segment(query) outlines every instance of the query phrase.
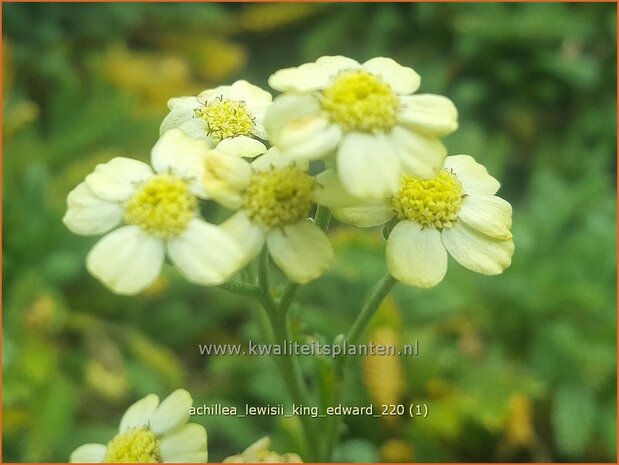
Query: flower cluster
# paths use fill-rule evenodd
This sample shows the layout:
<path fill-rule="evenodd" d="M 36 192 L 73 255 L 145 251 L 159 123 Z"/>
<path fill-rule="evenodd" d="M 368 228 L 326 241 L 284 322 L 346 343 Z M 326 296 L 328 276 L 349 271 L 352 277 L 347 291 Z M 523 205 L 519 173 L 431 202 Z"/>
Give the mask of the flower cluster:
<path fill-rule="evenodd" d="M 457 110 L 449 98 L 431 94 L 416 94 L 421 82 L 419 74 L 389 58 L 377 57 L 363 63 L 341 56 L 327 56 L 301 66 L 279 70 L 269 77 L 269 86 L 282 93 L 274 99 L 270 93 L 243 80 L 191 96 L 172 98 L 151 156 L 152 168 L 137 160 L 119 157 L 97 167 L 69 195 L 65 224 L 76 234 L 93 235 L 107 233 L 93 248 L 87 258 L 88 270 L 116 293 L 135 294 L 152 284 L 159 274 L 166 256 L 190 282 L 203 285 L 221 285 L 266 248 L 275 263 L 292 282 L 303 283 L 316 279 L 329 269 L 334 254 L 326 233 L 309 218 L 318 204 L 329 208 L 338 221 L 358 227 L 384 226 L 388 234 L 385 257 L 390 274 L 403 283 L 423 287 L 435 286 L 446 274 L 448 253 L 465 268 L 487 275 L 499 274 L 510 265 L 513 249 L 510 204 L 495 195 L 500 184 L 468 155 L 448 156 L 441 139 L 458 129 Z M 209 224 L 200 215 L 202 201 L 213 201 L 234 212 L 222 225 Z"/>

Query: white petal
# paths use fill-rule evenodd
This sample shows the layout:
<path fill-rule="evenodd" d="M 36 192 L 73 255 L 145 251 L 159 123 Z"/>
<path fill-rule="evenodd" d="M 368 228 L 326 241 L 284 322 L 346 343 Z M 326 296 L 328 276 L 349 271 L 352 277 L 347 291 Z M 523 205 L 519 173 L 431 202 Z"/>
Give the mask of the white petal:
<path fill-rule="evenodd" d="M 104 459 L 107 452 L 107 447 L 102 444 L 97 444 L 92 443 L 88 444 L 85 444 L 79 447 L 72 452 L 70 458 L 70 463 L 101 463 Z"/>
<path fill-rule="evenodd" d="M 278 147 L 290 157 L 311 160 L 319 159 L 333 152 L 342 138 L 342 131 L 340 127 L 331 123 L 323 116 L 300 118 L 288 124 L 280 134 L 281 140 Z"/>
<path fill-rule="evenodd" d="M 316 117 L 320 114 L 320 106 L 318 101 L 313 95 L 282 95 L 275 99 L 274 103 L 267 110 L 264 120 L 264 126 L 270 139 L 275 145 L 279 145 L 283 139 L 283 132 L 287 129 L 290 133 L 296 126 L 302 126 Z M 292 124 L 292 128 L 286 129 L 290 124 Z"/>
<path fill-rule="evenodd" d="M 354 196 L 364 198 L 381 199 L 392 195 L 398 190 L 401 171 L 397 153 L 385 134 L 370 134 L 353 132 L 345 135 L 337 153 L 337 172 L 344 188 Z"/>
<path fill-rule="evenodd" d="M 506 268 L 510 266 L 514 248 L 514 244 L 512 240 L 501 240 L 491 238 L 473 229 L 462 222 L 456 222 L 452 228 L 444 229 L 442 233 L 442 239 L 444 244 L 448 251 L 456 261 L 466 268 L 479 273 L 487 275 L 494 275 L 502 273 Z"/>
<path fill-rule="evenodd" d="M 122 433 L 130 429 L 149 425 L 150 418 L 153 413 L 159 404 L 159 397 L 155 394 L 150 394 L 131 405 L 125 412 L 120 422 L 119 433 Z"/>
<path fill-rule="evenodd" d="M 267 150 L 266 146 L 261 142 L 253 138 L 241 135 L 236 137 L 227 138 L 218 143 L 216 147 L 218 151 L 239 157 L 252 158 L 265 153 Z"/>
<path fill-rule="evenodd" d="M 168 251 L 170 258 L 184 276 L 191 282 L 201 285 L 218 285 L 224 282 L 243 265 L 243 254 L 235 240 L 228 236 L 220 227 L 208 223 L 195 217 L 190 223 L 183 235 L 177 239 L 168 242 Z"/>
<path fill-rule="evenodd" d="M 411 68 L 402 66 L 392 59 L 383 57 L 375 57 L 363 63 L 363 68 L 373 74 L 378 76 L 391 87 L 396 94 L 404 95 L 411 94 L 419 88 L 420 82 L 420 76 Z"/>
<path fill-rule="evenodd" d="M 89 189 L 97 196 L 105 200 L 112 201 L 126 201 L 135 191 L 137 186 L 153 175 L 153 171 L 147 164 L 137 160 L 123 157 L 116 157 L 106 163 L 97 165 L 94 171 L 86 177 L 85 181 Z"/>
<path fill-rule="evenodd" d="M 261 228 L 250 220 L 244 211 L 238 211 L 219 226 L 227 233 L 238 243 L 244 254 L 244 263 L 246 264 L 255 258 L 263 248 L 265 240 L 265 234 Z"/>
<path fill-rule="evenodd" d="M 197 452 L 193 452 L 182 454 L 175 456 L 174 463 L 203 463 L 207 461 L 208 455 L 206 451 L 199 451 Z"/>
<path fill-rule="evenodd" d="M 386 200 L 363 200 L 355 197 L 346 191 L 339 180 L 335 171 L 330 168 L 316 176 L 316 181 L 317 187 L 315 193 L 315 199 L 317 203 L 324 205 L 330 208 L 333 216 L 342 222 L 359 227 L 372 227 L 384 224 L 392 218 L 393 214 Z"/>
<path fill-rule="evenodd" d="M 267 235 L 267 245 L 274 261 L 290 280 L 302 284 L 318 278 L 328 270 L 333 258 L 333 249 L 326 235 L 317 225 L 309 221 L 304 221 L 279 229 L 271 230 Z"/>
<path fill-rule="evenodd" d="M 210 146 L 212 142 L 209 136 L 208 131 L 207 125 L 204 119 L 195 116 L 188 119 L 181 123 L 177 128 L 181 130 L 186 134 L 192 138 L 197 139 L 207 140 Z"/>
<path fill-rule="evenodd" d="M 429 94 L 421 94 L 417 95 L 400 97 L 400 102 L 403 106 L 399 113 L 398 117 L 399 123 L 408 127 L 419 131 L 430 136 L 440 137 L 445 136 L 455 131 L 458 126 L 458 115 L 457 110 L 452 101 L 444 96 Z"/>
<path fill-rule="evenodd" d="M 259 108 L 263 108 L 269 105 L 272 101 L 272 95 L 268 92 L 244 80 L 238 80 L 230 86 L 227 99 L 244 102 L 249 110 L 253 113 L 252 109 Z"/>
<path fill-rule="evenodd" d="M 425 288 L 432 287 L 439 283 L 445 275 L 447 268 L 447 253 L 441 241 L 441 236 L 438 230 L 431 228 L 424 228 L 414 221 L 401 221 L 393 229 L 388 237 L 386 251 L 387 265 L 392 276 L 398 280 L 406 284 Z"/>
<path fill-rule="evenodd" d="M 108 234 L 98 241 L 88 254 L 86 261 L 89 272 L 118 294 L 133 295 L 138 293 L 152 284 L 159 275 L 164 259 L 164 249 L 163 240 L 145 234 L 138 226 L 125 226 Z"/>
<path fill-rule="evenodd" d="M 93 194 L 91 190 L 87 187 L 86 183 L 82 182 L 70 192 L 67 198 L 67 203 L 68 207 L 63 219 L 64 224 L 74 233 L 84 235 L 93 235 L 105 233 L 115 227 L 121 222 L 123 215 L 123 208 L 119 202 L 110 202 L 102 199 Z"/>
<path fill-rule="evenodd" d="M 359 63 L 352 59 L 341 56 L 326 56 L 319 58 L 315 63 L 307 63 L 297 67 L 281 69 L 270 76 L 268 82 L 271 87 L 282 92 L 306 92 L 318 90 L 327 86 L 339 72 L 345 69 L 356 69 L 360 67 Z"/>
<path fill-rule="evenodd" d="M 189 411 L 191 409 L 193 402 L 191 395 L 185 389 L 177 389 L 162 401 L 155 411 L 151 414 L 149 425 L 150 430 L 157 436 L 161 436 L 167 433 L 175 430 L 185 423 L 186 423 L 190 416 Z"/>
<path fill-rule="evenodd" d="M 263 155 L 253 160 L 251 164 L 253 171 L 267 171 L 276 168 L 285 168 L 293 165 L 302 170 L 307 170 L 309 167 L 309 163 L 307 160 L 299 159 L 295 159 L 289 156 L 288 153 L 284 153 L 277 147 L 272 147 Z"/>
<path fill-rule="evenodd" d="M 171 111 L 164 119 L 160 127 L 160 135 L 170 129 L 176 128 L 185 122 L 194 118 L 196 109 L 202 106 L 198 101 L 196 97 L 180 97 L 176 98 L 173 98 L 168 101 L 168 106 Z"/>
<path fill-rule="evenodd" d="M 201 453 L 202 462 L 206 462 L 207 458 L 207 432 L 203 426 L 195 423 L 191 423 L 183 426 L 170 434 L 166 434 L 161 438 L 160 447 L 161 459 L 166 463 L 178 463 L 183 461 L 178 458 L 189 453 Z"/>
<path fill-rule="evenodd" d="M 439 139 L 427 137 L 423 135 L 415 133 L 408 129 L 397 126 L 393 128 L 390 136 L 393 144 L 397 148 L 400 161 L 401 161 L 403 174 L 409 175 L 425 179 L 432 178 L 438 174 L 443 165 L 447 151 Z"/>
<path fill-rule="evenodd" d="M 469 155 L 454 155 L 446 158 L 444 164 L 445 168 L 452 171 L 461 183 L 464 189 L 467 194 L 477 193 L 490 195 L 494 195 L 500 187 L 500 183 L 496 179 L 489 175 L 486 169 L 483 165 L 479 164 Z"/>
<path fill-rule="evenodd" d="M 479 194 L 471 194 L 464 198 L 459 212 L 458 217 L 473 228 L 495 239 L 511 239 L 512 237 L 510 230 L 512 223 L 512 208 L 510 203 L 499 197 Z"/>
<path fill-rule="evenodd" d="M 250 164 L 239 156 L 222 153 L 217 149 L 209 152 L 205 158 L 203 180 L 204 187 L 210 198 L 229 208 L 236 208 L 240 207 L 242 200 L 242 193 L 250 181 L 252 170 Z"/>
<path fill-rule="evenodd" d="M 208 89 L 200 93 L 197 97 L 198 101 L 202 104 L 205 104 L 213 100 L 218 99 L 228 99 L 229 92 L 230 86 L 226 85 L 222 85 L 212 89 Z"/>
<path fill-rule="evenodd" d="M 156 172 L 161 173 L 172 173 L 185 179 L 192 179 L 199 178 L 201 173 L 204 158 L 211 148 L 209 143 L 204 140 L 200 140 L 190 137 L 181 130 L 177 129 L 171 129 L 161 136 L 151 151 L 151 161 Z"/>

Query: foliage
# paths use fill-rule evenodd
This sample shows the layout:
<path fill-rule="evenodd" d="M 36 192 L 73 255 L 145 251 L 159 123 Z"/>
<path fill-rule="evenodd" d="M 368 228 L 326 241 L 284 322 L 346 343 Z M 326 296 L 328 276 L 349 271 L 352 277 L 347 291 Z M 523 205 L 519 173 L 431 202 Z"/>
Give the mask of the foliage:
<path fill-rule="evenodd" d="M 85 272 L 83 258 L 94 240 L 71 235 L 61 224 L 66 194 L 98 162 L 123 154 L 145 158 L 156 139 L 166 100 L 243 76 L 264 87 L 269 72 L 329 54 L 343 54 L 363 60 L 382 53 L 416 69 L 422 77 L 422 91 L 450 95 L 460 112 L 460 129 L 446 141 L 451 153 L 471 153 L 504 183 L 499 193 L 513 204 L 516 251 L 512 267 L 499 277 L 488 278 L 466 272 L 452 262 L 444 283 L 429 291 L 400 286 L 375 319 L 369 334 L 386 340 L 420 341 L 421 355 L 377 364 L 375 360 L 356 360 L 347 378 L 346 402 L 356 406 L 374 402 L 428 403 L 430 412 L 426 419 L 347 417 L 337 461 L 616 461 L 616 244 L 615 240 L 616 12 L 615 4 L 385 4 L 4 4 L 3 173 L 4 244 L 3 251 L 3 461 L 64 461 L 75 446 L 112 437 L 126 405 L 150 391 L 165 395 L 181 385 L 193 393 L 197 405 L 219 403 L 238 406 L 285 402 L 286 398 L 272 360 L 266 358 L 199 356 L 198 343 L 235 343 L 262 339 L 251 305 L 225 291 L 189 286 L 171 268 L 141 297 L 115 297 Z M 332 340 L 350 324 L 371 284 L 385 271 L 381 231 L 357 232 L 337 225 L 332 237 L 338 254 L 331 273 L 306 288 L 293 309 L 296 336 Z M 240 451 L 265 434 L 273 436 L 275 450 L 298 452 L 298 426 L 292 418 L 247 418 L 195 417 L 207 427 L 212 461 Z M 311 382 L 328 384 L 329 358 L 303 361 L 321 367 L 325 377 Z M 224 219 L 225 212 L 211 211 L 212 218 Z"/>

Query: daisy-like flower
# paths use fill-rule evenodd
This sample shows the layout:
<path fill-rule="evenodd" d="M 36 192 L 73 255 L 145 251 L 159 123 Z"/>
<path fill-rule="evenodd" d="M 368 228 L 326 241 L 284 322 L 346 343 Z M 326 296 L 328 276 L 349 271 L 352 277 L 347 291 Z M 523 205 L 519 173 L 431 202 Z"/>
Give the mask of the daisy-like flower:
<path fill-rule="evenodd" d="M 152 149 L 151 159 L 154 170 L 147 164 L 133 159 L 118 157 L 98 166 L 67 196 L 68 209 L 62 221 L 73 233 L 84 235 L 97 235 L 109 232 L 93 246 L 86 259 L 88 270 L 114 292 L 129 295 L 138 293 L 153 283 L 160 273 L 166 254 L 172 262 L 189 281 L 203 285 L 219 285 L 236 271 L 242 263 L 241 248 L 220 227 L 207 223 L 199 217 L 198 198 L 206 195 L 200 180 L 204 157 L 210 147 L 206 141 L 193 139 L 177 129 L 165 133 Z M 124 226 L 114 229 L 124 222 Z"/>
<path fill-rule="evenodd" d="M 118 434 L 105 445 L 92 443 L 83 445 L 74 450 L 70 458 L 71 463 L 201 463 L 207 462 L 207 433 L 203 426 L 193 423 L 187 423 L 193 400 L 190 394 L 185 390 L 180 389 L 175 391 L 160 403 L 158 395 L 150 394 L 138 401 L 128 408 L 121 420 Z"/>
<path fill-rule="evenodd" d="M 229 86 L 222 86 L 204 91 L 197 96 L 192 96 L 173 98 L 169 100 L 168 105 L 170 112 L 163 121 L 160 130 L 160 135 L 173 128 L 179 128 L 192 137 L 200 139 L 210 139 L 220 151 L 243 157 L 254 157 L 267 151 L 266 146 L 255 138 L 267 139 L 263 124 L 264 116 L 267 108 L 272 102 L 272 97 L 270 93 L 243 80 L 239 80 Z"/>
<path fill-rule="evenodd" d="M 468 155 L 456 155 L 445 158 L 444 166 L 435 178 L 424 180 L 406 176 L 402 177 L 398 193 L 386 199 L 373 201 L 363 201 L 346 194 L 333 171 L 326 171 L 317 176 L 317 183 L 323 187 L 317 194 L 317 201 L 331 207 L 333 215 L 343 222 L 361 227 L 369 227 L 385 224 L 395 219 L 396 223 L 387 239 L 386 256 L 388 268 L 393 277 L 406 284 L 422 287 L 432 287 L 439 283 L 447 272 L 448 253 L 459 263 L 470 270 L 487 275 L 501 274 L 511 263 L 514 247 L 511 231 L 512 209 L 508 202 L 494 195 L 500 187 L 499 182 L 487 173 L 485 168 Z"/>
<path fill-rule="evenodd" d="M 223 463 L 303 463 L 303 461 L 299 455 L 295 453 L 291 453 L 279 454 L 270 450 L 271 442 L 269 437 L 263 437 L 251 445 L 240 454 L 228 457 L 224 459 Z"/>
<path fill-rule="evenodd" d="M 272 142 L 292 157 L 311 159 L 330 158 L 334 152 L 336 172 L 347 191 L 360 198 L 382 198 L 396 192 L 402 175 L 430 178 L 436 176 L 442 165 L 447 151 L 439 139 L 457 129 L 457 112 L 452 102 L 444 96 L 428 94 L 412 95 L 420 86 L 420 76 L 412 69 L 400 65 L 390 58 L 377 57 L 360 64 L 355 60 L 341 56 L 326 56 L 298 67 L 279 70 L 269 78 L 269 85 L 285 94 L 276 99 L 267 112 L 265 126 Z"/>
<path fill-rule="evenodd" d="M 236 239 L 244 250 L 246 263 L 254 258 L 266 245 L 274 261 L 291 280 L 298 283 L 304 283 L 320 277 L 330 266 L 333 256 L 333 250 L 325 233 L 308 218 L 314 202 L 314 193 L 317 187 L 313 179 L 307 172 L 308 164 L 304 161 L 293 161 L 282 155 L 277 148 L 271 148 L 268 152 L 250 163 L 244 159 L 213 150 L 205 158 L 204 185 L 211 198 L 231 209 L 239 210 L 220 226 Z"/>

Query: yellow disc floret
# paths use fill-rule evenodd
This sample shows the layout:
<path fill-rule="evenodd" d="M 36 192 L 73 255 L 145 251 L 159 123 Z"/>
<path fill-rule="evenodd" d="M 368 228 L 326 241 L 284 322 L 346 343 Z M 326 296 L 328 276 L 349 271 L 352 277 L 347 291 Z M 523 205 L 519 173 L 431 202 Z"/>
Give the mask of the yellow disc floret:
<path fill-rule="evenodd" d="M 251 135 L 254 129 L 254 124 L 253 119 L 244 102 L 231 100 L 217 99 L 196 110 L 196 116 L 203 119 L 206 123 L 208 133 L 216 143 L 226 138 L 239 136 L 243 135 L 247 136 Z"/>
<path fill-rule="evenodd" d="M 402 180 L 400 190 L 391 200 L 393 209 L 400 220 L 413 220 L 425 227 L 432 227 L 437 229 L 450 228 L 455 221 L 463 199 L 465 195 L 461 184 L 453 173 L 443 169 L 435 178 L 425 180 L 404 176 Z"/>
<path fill-rule="evenodd" d="M 243 208 L 251 220 L 268 229 L 272 229 L 299 222 L 307 217 L 311 208 L 313 200 L 313 179 L 301 169 L 294 167 L 274 168 L 267 171 L 258 171 L 253 173 L 243 199 Z"/>
<path fill-rule="evenodd" d="M 337 77 L 331 85 L 322 92 L 322 107 L 327 113 L 331 121 L 348 131 L 377 132 L 388 132 L 395 124 L 397 119 L 398 99 L 390 87 L 378 77 L 364 71 L 345 72 Z"/>
<path fill-rule="evenodd" d="M 104 460 L 105 463 L 161 463 L 160 442 L 151 430 L 145 427 L 131 429 L 123 433 L 117 434 L 108 444 L 107 449 L 107 453 Z"/>
<path fill-rule="evenodd" d="M 160 174 L 148 179 L 144 185 L 140 187 L 126 203 L 124 218 L 126 223 L 136 225 L 151 235 L 165 239 L 174 239 L 184 232 L 189 222 L 195 214 L 197 207 L 197 199 L 190 193 L 187 181 L 170 174 Z"/>

